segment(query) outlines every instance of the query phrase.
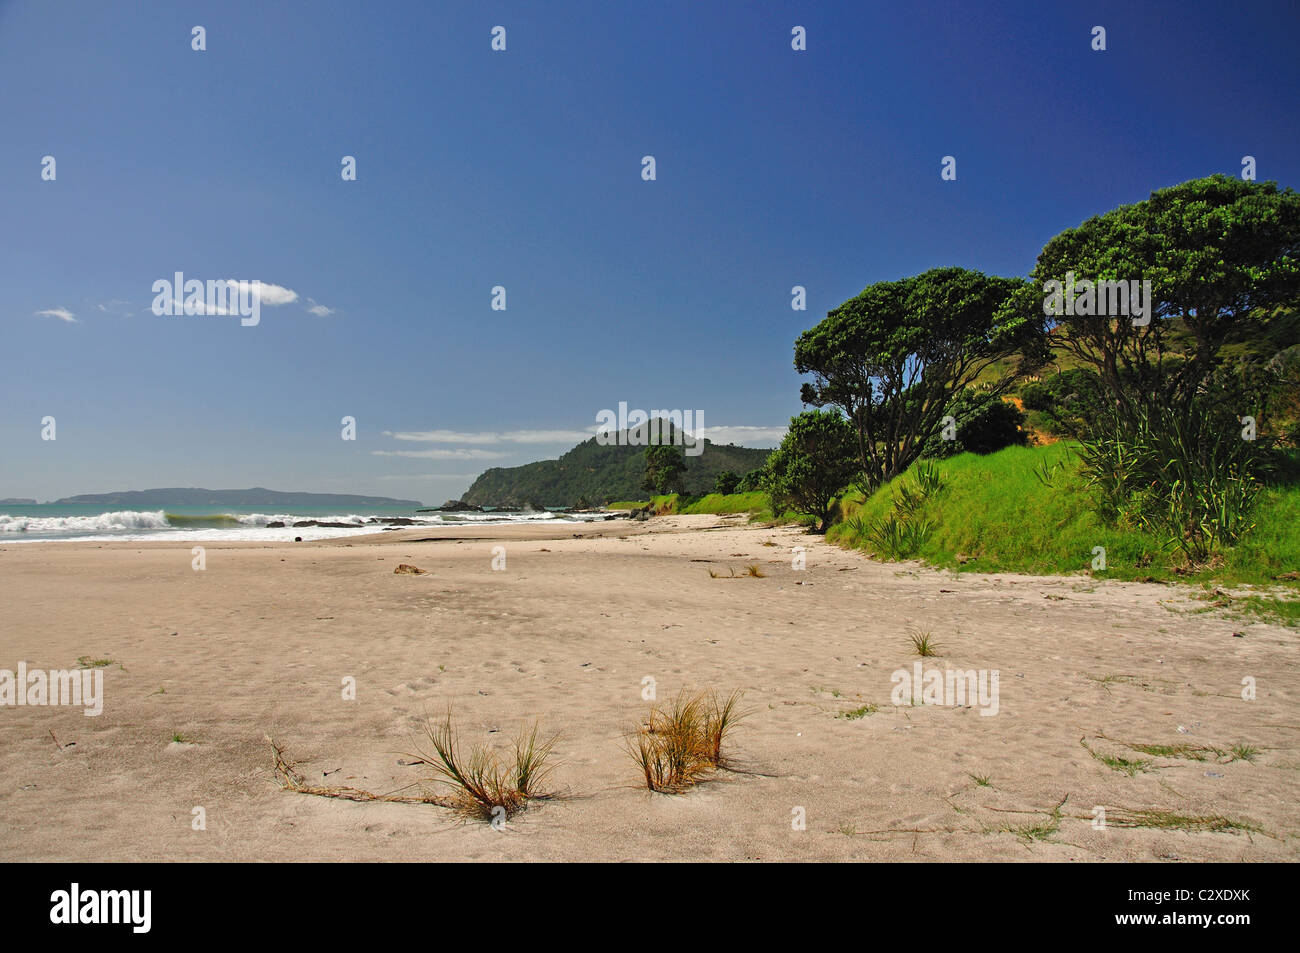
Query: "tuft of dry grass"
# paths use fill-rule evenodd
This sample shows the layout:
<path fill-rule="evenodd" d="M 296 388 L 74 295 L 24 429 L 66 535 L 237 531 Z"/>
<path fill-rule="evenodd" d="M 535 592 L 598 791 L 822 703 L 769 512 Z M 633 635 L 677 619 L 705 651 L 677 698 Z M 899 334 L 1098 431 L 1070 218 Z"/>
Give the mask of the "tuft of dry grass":
<path fill-rule="evenodd" d="M 652 706 L 645 723 L 629 734 L 625 741 L 628 753 L 641 768 L 648 790 L 666 793 L 679 793 L 702 781 L 715 769 L 728 767 L 724 745 L 745 713 L 738 708 L 743 692 L 734 691 L 722 702 L 714 692 L 690 693 L 684 689 L 670 703 Z"/>
<path fill-rule="evenodd" d="M 450 708 L 447 713 L 441 722 L 425 721 L 425 733 L 434 751 L 426 754 L 423 750 L 409 756 L 414 763 L 426 765 L 435 771 L 435 779 L 451 787 L 450 805 L 464 814 L 488 820 L 513 816 L 526 808 L 529 801 L 552 798 L 554 794 L 543 789 L 555 766 L 549 763 L 559 734 L 539 741 L 539 723 L 523 729 L 514 742 L 512 757 L 507 761 L 486 745 L 473 745 L 467 755 L 461 752 Z"/>
<path fill-rule="evenodd" d="M 761 570 L 758 564 L 751 564 L 746 567 L 746 571 L 749 576 L 757 578 L 764 578 L 765 574 Z"/>

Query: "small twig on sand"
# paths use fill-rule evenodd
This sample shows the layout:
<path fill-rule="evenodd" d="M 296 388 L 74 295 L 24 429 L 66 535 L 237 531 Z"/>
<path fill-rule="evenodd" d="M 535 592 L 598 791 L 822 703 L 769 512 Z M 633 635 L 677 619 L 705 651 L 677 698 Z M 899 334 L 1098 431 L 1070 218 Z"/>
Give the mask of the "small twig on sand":
<path fill-rule="evenodd" d="M 322 787 L 308 784 L 305 777 L 295 769 L 298 762 L 291 762 L 284 755 L 284 748 L 268 738 L 274 753 L 276 777 L 285 789 L 299 793 L 361 802 L 372 801 L 418 804 L 432 804 L 444 807 L 454 807 L 449 798 L 427 795 L 414 796 L 391 793 L 387 794 L 376 794 L 354 787 Z"/>

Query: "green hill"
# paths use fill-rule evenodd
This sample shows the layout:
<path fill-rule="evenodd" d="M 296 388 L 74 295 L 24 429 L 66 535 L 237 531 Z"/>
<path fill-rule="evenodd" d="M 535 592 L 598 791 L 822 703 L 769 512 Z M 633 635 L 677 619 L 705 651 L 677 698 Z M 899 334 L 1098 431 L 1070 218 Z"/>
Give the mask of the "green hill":
<path fill-rule="evenodd" d="M 544 460 L 516 467 L 489 469 L 478 477 L 462 498 L 466 502 L 482 506 L 574 506 L 584 500 L 597 506 L 609 500 L 641 499 L 647 496 L 640 487 L 645 469 L 645 447 L 625 445 L 600 446 L 593 436 L 554 460 Z M 702 453 L 696 456 L 685 455 L 686 469 L 684 477 L 687 493 L 695 495 L 711 492 L 718 473 L 729 470 L 741 476 L 762 465 L 771 451 L 706 441 Z"/>

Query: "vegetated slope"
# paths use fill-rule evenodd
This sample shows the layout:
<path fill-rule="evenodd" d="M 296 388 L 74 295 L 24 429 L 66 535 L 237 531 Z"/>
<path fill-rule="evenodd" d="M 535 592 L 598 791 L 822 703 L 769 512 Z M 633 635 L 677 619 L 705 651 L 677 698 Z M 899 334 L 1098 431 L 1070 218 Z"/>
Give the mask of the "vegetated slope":
<path fill-rule="evenodd" d="M 643 499 L 647 494 L 640 488 L 645 471 L 645 446 L 599 445 L 593 437 L 563 454 L 559 459 L 540 461 L 516 467 L 489 469 L 478 477 L 463 497 L 466 502 L 483 506 L 573 506 L 583 501 L 596 506 L 611 500 Z M 697 495 L 712 491 L 718 473 L 729 470 L 741 476 L 761 466 L 771 451 L 706 441 L 702 453 L 696 456 L 686 455 L 685 488 L 690 495 Z"/>

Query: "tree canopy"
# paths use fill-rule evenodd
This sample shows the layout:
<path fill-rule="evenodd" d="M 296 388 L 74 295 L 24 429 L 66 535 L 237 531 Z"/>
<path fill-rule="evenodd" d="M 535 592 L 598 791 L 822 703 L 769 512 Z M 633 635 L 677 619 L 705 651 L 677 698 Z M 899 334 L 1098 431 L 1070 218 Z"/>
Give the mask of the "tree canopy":
<path fill-rule="evenodd" d="M 1119 411 L 1127 417 L 1158 404 L 1191 415 L 1194 398 L 1217 372 L 1221 347 L 1239 333 L 1251 314 L 1294 302 L 1300 289 L 1300 197 L 1290 189 L 1279 190 L 1275 182 L 1258 183 L 1216 174 L 1156 191 L 1148 199 L 1098 215 L 1050 239 L 1040 254 L 1032 276 L 1039 285 L 1065 279 L 1067 272 L 1089 281 L 1150 281 L 1150 321 L 1145 324 L 1111 314 L 1063 314 L 1055 318 L 1069 333 L 1054 336 L 1055 342 L 1095 370 Z"/>
<path fill-rule="evenodd" d="M 937 431 L 951 399 L 1000 361 L 1004 367 L 987 392 L 999 396 L 1017 376 L 1045 359 L 1045 320 L 1040 303 L 1027 293 L 1027 281 L 993 276 L 950 266 L 896 281 L 877 282 L 829 313 L 825 320 L 801 335 L 795 345 L 795 368 L 814 377 L 802 385 L 801 398 L 807 405 L 840 407 L 854 429 L 860 467 L 867 486 L 875 486 L 901 473 L 920 455 L 925 440 Z"/>

